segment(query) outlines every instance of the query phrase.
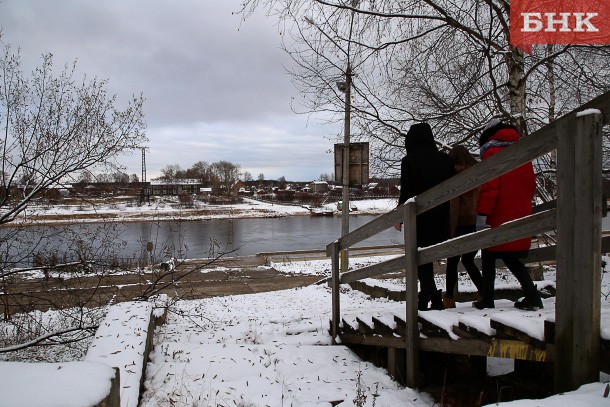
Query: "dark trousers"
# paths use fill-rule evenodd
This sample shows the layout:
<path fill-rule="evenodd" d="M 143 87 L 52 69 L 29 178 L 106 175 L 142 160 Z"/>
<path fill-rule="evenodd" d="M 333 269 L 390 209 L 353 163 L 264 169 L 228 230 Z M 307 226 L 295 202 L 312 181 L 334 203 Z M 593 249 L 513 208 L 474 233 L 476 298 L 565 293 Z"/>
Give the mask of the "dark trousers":
<path fill-rule="evenodd" d="M 426 302 L 437 290 L 434 278 L 433 263 L 421 264 L 423 265 L 418 266 L 418 278 L 420 285 L 420 290 L 422 298 L 426 298 Z"/>
<path fill-rule="evenodd" d="M 477 251 L 472 252 L 448 258 L 446 268 L 446 297 L 453 298 L 458 278 L 458 266 L 460 259 L 469 276 L 476 287 L 478 292 L 482 294 L 482 276 L 480 271 L 474 261 Z M 456 237 L 472 233 L 476 231 L 476 225 L 462 225 L 457 226 L 455 235 Z"/>
<path fill-rule="evenodd" d="M 496 252 L 485 249 L 482 252 L 482 289 L 483 300 L 487 302 L 494 300 L 494 289 L 496 270 L 496 260 L 501 259 L 518 280 L 524 292 L 526 298 L 533 299 L 538 297 L 537 289 L 532 280 L 527 269 L 519 259 L 526 256 L 527 252 L 523 251 L 517 252 Z"/>

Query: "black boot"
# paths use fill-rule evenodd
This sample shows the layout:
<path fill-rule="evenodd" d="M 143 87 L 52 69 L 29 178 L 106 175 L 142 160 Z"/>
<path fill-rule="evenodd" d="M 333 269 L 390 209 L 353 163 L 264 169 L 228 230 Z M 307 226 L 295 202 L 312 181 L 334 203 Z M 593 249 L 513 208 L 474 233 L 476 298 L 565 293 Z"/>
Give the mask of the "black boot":
<path fill-rule="evenodd" d="M 426 311 L 429 310 L 428 305 L 430 301 L 430 294 L 424 292 L 420 292 L 418 295 L 418 310 L 422 311 Z"/>
<path fill-rule="evenodd" d="M 430 309 L 435 310 L 444 310 L 444 307 L 442 299 L 442 290 L 436 290 L 432 293 L 431 298 L 431 305 Z"/>
<path fill-rule="evenodd" d="M 540 296 L 537 292 L 534 294 L 526 295 L 523 299 L 516 301 L 514 305 L 518 309 L 530 311 L 535 311 L 543 308 L 542 300 Z"/>

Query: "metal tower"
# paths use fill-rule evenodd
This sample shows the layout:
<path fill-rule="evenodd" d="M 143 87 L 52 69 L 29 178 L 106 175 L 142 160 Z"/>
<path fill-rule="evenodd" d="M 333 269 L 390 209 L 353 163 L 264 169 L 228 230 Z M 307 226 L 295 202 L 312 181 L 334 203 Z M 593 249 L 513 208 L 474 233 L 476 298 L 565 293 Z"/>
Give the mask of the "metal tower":
<path fill-rule="evenodd" d="M 142 154 L 142 171 L 140 183 L 141 186 L 140 191 L 140 204 L 141 204 L 145 201 L 150 202 L 149 198 L 150 198 L 149 192 L 147 187 L 146 172 L 146 163 L 145 152 L 146 148 L 144 147 L 140 147 Z"/>

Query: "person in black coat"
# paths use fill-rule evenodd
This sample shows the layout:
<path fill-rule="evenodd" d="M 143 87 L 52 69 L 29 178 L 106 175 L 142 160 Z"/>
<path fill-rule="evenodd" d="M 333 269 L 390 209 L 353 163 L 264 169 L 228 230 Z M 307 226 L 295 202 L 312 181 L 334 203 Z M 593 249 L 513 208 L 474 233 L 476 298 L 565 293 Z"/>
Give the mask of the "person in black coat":
<path fill-rule="evenodd" d="M 431 127 L 426 123 L 418 123 L 411 126 L 405 138 L 405 144 L 407 155 L 401 160 L 401 190 L 398 205 L 402 205 L 409 199 L 437 185 L 454 175 L 455 171 L 453 162 L 448 155 L 438 150 L 433 136 Z M 450 211 L 449 202 L 446 202 L 418 216 L 416 221 L 417 237 L 417 247 L 423 247 L 429 246 L 450 239 Z M 420 285 L 420 291 L 418 299 L 418 310 L 427 310 L 430 302 L 432 309 L 443 309 L 441 290 L 437 290 L 434 278 L 432 262 L 418 266 L 418 277 Z M 402 225 L 398 223 L 395 227 L 398 231 L 402 231 Z"/>

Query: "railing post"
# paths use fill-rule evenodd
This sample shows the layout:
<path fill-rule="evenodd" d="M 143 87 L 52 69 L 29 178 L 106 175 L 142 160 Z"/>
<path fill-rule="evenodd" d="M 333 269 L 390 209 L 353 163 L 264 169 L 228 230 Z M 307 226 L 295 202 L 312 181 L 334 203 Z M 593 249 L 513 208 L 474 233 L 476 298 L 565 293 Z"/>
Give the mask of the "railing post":
<path fill-rule="evenodd" d="M 412 199 L 403 206 L 403 226 L 405 250 L 406 312 L 406 383 L 408 387 L 414 388 L 418 388 L 419 364 L 419 345 L 418 310 L 417 306 L 418 296 L 417 257 L 418 253 L 416 231 L 416 204 Z"/>
<path fill-rule="evenodd" d="M 339 333 L 340 313 L 340 261 L 339 257 L 340 253 L 338 241 L 332 243 L 331 265 L 332 269 L 331 272 L 331 278 L 329 282 L 331 286 L 332 317 L 331 324 L 331 331 L 332 343 L 336 345 L 336 339 Z"/>
<path fill-rule="evenodd" d="M 602 127 L 601 114 L 593 112 L 576 116 L 575 120 L 559 130 L 557 153 L 558 160 L 557 173 L 558 193 L 557 220 L 557 262 L 555 320 L 555 392 L 572 391 L 583 384 L 599 381 L 601 284 L 601 187 Z"/>

